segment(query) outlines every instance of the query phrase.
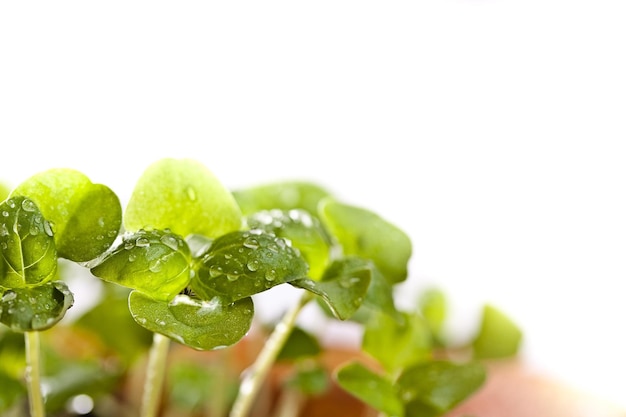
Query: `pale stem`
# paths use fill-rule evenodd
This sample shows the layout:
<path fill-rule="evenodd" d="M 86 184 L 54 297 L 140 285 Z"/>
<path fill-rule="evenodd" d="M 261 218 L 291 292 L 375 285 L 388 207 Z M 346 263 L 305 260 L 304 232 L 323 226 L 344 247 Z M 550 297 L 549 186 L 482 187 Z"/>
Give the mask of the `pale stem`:
<path fill-rule="evenodd" d="M 294 306 L 287 312 L 276 326 L 253 365 L 245 372 L 240 386 L 238 395 L 231 410 L 230 417 L 247 417 L 247 416 L 268 373 L 289 336 L 295 325 L 298 316 L 301 310 L 312 298 L 310 293 L 303 293 Z"/>
<path fill-rule="evenodd" d="M 165 377 L 167 359 L 167 355 L 170 343 L 170 339 L 167 337 L 158 333 L 154 333 L 152 345 L 149 354 L 149 358 L 147 366 L 146 378 L 144 384 L 141 413 L 141 417 L 156 417 L 158 413 L 162 390 Z"/>
<path fill-rule="evenodd" d="M 277 407 L 277 410 L 274 417 L 291 417 L 298 416 L 302 407 L 303 403 L 303 394 L 299 391 L 297 389 L 285 388 L 280 396 Z"/>
<path fill-rule="evenodd" d="M 44 401 L 41 388 L 41 368 L 40 345 L 40 336 L 38 331 L 29 331 L 25 333 L 25 344 L 26 366 L 25 378 L 27 386 L 30 411 L 31 417 L 45 417 Z"/>

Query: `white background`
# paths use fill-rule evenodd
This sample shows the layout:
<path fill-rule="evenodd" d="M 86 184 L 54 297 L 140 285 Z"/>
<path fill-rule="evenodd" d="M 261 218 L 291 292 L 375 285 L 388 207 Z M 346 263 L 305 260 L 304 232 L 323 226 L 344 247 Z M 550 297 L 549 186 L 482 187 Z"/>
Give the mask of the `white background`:
<path fill-rule="evenodd" d="M 284 178 L 310 179 L 328 187 L 347 202 L 373 209 L 408 232 L 414 243 L 411 277 L 401 292 L 406 303 L 424 286 L 435 284 L 447 292 L 452 307 L 450 327 L 460 339 L 470 332 L 482 303 L 491 302 L 509 314 L 525 331 L 524 355 L 532 365 L 573 385 L 626 406 L 625 373 L 626 183 L 626 118 L 626 7 L 622 0 L 500 0 L 332 1 L 305 2 L 115 2 L 3 2 L 0 6 L 0 178 L 12 185 L 50 167 L 72 167 L 113 188 L 125 201 L 143 168 L 161 157 L 191 157 L 201 160 L 230 188 Z"/>

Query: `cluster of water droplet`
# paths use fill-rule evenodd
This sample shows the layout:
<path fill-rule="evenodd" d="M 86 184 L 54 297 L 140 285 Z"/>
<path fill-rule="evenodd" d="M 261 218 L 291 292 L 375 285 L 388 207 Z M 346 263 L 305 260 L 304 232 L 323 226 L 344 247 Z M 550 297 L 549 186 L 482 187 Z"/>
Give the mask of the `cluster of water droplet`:
<path fill-rule="evenodd" d="M 221 294 L 225 294 L 236 299 L 249 296 L 268 289 L 276 285 L 297 277 L 291 273 L 294 263 L 302 262 L 296 249 L 292 247 L 289 240 L 258 229 L 253 230 L 233 232 L 216 239 L 202 259 L 197 278 L 201 287 L 208 287 Z M 297 272 L 302 273 L 301 267 Z"/>

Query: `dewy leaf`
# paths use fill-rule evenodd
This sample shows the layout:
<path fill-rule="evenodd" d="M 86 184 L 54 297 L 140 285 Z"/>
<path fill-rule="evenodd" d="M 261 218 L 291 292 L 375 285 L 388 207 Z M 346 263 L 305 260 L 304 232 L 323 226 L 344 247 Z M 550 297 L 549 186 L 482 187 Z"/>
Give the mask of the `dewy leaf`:
<path fill-rule="evenodd" d="M 321 297 L 326 303 L 335 317 L 341 320 L 345 320 L 351 317 L 359 308 L 362 305 L 370 284 L 372 272 L 372 266 L 368 261 L 355 257 L 348 257 L 333 262 L 327 269 L 320 282 L 307 279 L 294 280 L 291 284 L 297 287 L 305 289 Z"/>
<path fill-rule="evenodd" d="M 250 328 L 254 312 L 254 308 L 251 298 L 246 298 L 230 304 L 218 297 L 205 301 L 181 293 L 168 303 L 163 301 L 153 299 L 136 291 L 132 291 L 129 298 L 129 305 L 130 311 L 135 321 L 142 326 L 151 331 L 162 334 L 190 347 L 200 350 L 208 350 L 221 348 L 234 344 L 246 335 Z"/>
<path fill-rule="evenodd" d="M 244 189 L 234 191 L 233 194 L 244 214 L 248 215 L 259 211 L 275 209 L 283 210 L 300 209 L 306 210 L 310 213 L 317 213 L 317 208 L 318 204 L 321 199 L 330 195 L 328 191 L 317 185 L 309 182 L 301 181 L 284 181 L 273 183 L 260 185 Z"/>
<path fill-rule="evenodd" d="M 210 299 L 217 295 L 233 301 L 251 296 L 280 284 L 304 277 L 307 273 L 307 264 L 301 257 L 296 249 L 292 248 L 288 240 L 257 230 L 231 232 L 216 239 L 202 259 L 197 272 L 191 282 L 191 288 L 202 299 Z"/>
<path fill-rule="evenodd" d="M 36 204 L 30 199 L 19 196 L 10 198 L 0 205 L 0 262 L 2 266 L 0 270 L 0 288 L 21 288 L 40 285 L 49 281 L 55 277 L 57 266 L 57 254 L 52 230 L 47 220 L 43 217 Z"/>
<path fill-rule="evenodd" d="M 379 411 L 384 413 L 390 417 L 404 417 L 404 406 L 391 382 L 386 378 L 372 371 L 360 363 L 356 362 L 351 362 L 340 367 L 336 374 L 336 379 L 339 385 L 345 390 L 362 401 Z"/>
<path fill-rule="evenodd" d="M 482 319 L 480 329 L 478 334 L 473 342 L 474 357 L 478 359 L 492 359 L 509 357 L 517 355 L 522 339 L 522 331 L 512 320 L 499 310 L 492 306 L 486 305 L 483 309 Z"/>
<path fill-rule="evenodd" d="M 402 320 L 399 321 L 386 314 L 380 313 L 373 315 L 365 328 L 362 345 L 363 350 L 378 360 L 391 375 L 406 367 L 431 358 L 433 342 L 429 327 L 419 315 L 401 312 Z"/>
<path fill-rule="evenodd" d="M 80 172 L 70 169 L 52 169 L 30 177 L 13 191 L 12 195 L 23 195 L 33 200 L 39 207 L 44 217 L 53 224 L 58 256 L 77 262 L 84 262 L 94 259 L 107 250 L 112 245 L 120 230 L 122 219 L 122 212 L 119 199 L 115 193 L 105 185 L 92 183 L 90 179 Z"/>
<path fill-rule="evenodd" d="M 73 304 L 73 296 L 65 283 L 61 281 L 54 281 L 31 288 L 18 288 L 7 290 L 0 300 L 0 321 L 15 331 L 23 332 L 44 330 L 51 327 L 63 318 L 66 312 Z"/>
<path fill-rule="evenodd" d="M 143 292 L 153 298 L 166 301 L 171 300 L 188 285 L 191 275 L 191 254 L 186 242 L 179 236 L 168 231 L 154 230 L 150 231 L 141 230 L 125 235 L 121 244 L 104 258 L 101 263 L 91 269 L 92 273 L 101 279 Z"/>
<path fill-rule="evenodd" d="M 175 159 L 167 158 L 156 162 L 149 166 L 138 180 L 125 211 L 124 224 L 127 230 L 134 231 L 141 229 L 169 229 L 184 237 L 190 234 L 198 234 L 213 238 L 241 228 L 242 222 L 241 212 L 233 196 L 209 170 L 199 162 L 191 159 Z"/>
<path fill-rule="evenodd" d="M 309 276 L 316 280 L 320 279 L 330 259 L 331 240 L 327 233 L 320 223 L 318 219 L 305 210 L 297 209 L 285 210 L 273 209 L 254 213 L 246 218 L 247 226 L 251 229 L 258 229 L 275 234 L 280 237 L 289 239 L 294 247 L 298 249 L 309 265 Z"/>
<path fill-rule="evenodd" d="M 0 201 L 4 201 L 9 195 L 10 193 L 10 189 L 4 183 L 0 183 Z"/>
<path fill-rule="evenodd" d="M 328 198 L 320 201 L 320 215 L 323 225 L 336 237 L 343 248 L 344 255 L 355 255 L 368 259 L 372 259 L 381 272 L 392 285 L 406 279 L 408 271 L 407 269 L 412 250 L 411 242 L 408 236 L 401 230 L 374 213 L 368 210 L 340 203 Z"/>
<path fill-rule="evenodd" d="M 411 407 L 436 409 L 440 414 L 449 411 L 480 388 L 485 381 L 486 375 L 484 367 L 478 363 L 459 364 L 446 361 L 428 361 L 406 369 L 397 380 L 396 385 L 400 397 L 407 407 L 407 415 L 416 416 L 420 414 L 409 412 Z"/>

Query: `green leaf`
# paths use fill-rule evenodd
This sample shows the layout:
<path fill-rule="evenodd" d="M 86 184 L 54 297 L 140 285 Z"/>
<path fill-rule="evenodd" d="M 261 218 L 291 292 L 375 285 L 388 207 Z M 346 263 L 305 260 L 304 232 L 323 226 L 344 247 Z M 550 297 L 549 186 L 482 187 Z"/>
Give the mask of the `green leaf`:
<path fill-rule="evenodd" d="M 169 303 L 151 298 L 137 291 L 132 291 L 129 298 L 129 306 L 132 316 L 137 323 L 149 330 L 162 334 L 190 347 L 200 350 L 216 349 L 234 344 L 244 337 L 250 328 L 254 312 L 253 304 L 251 298 L 245 298 L 234 303 L 228 303 L 219 297 L 215 297 L 208 301 L 202 300 L 182 294 L 178 295 Z"/>
<path fill-rule="evenodd" d="M 509 317 L 494 307 L 489 305 L 484 305 L 481 323 L 479 332 L 473 342 L 474 357 L 478 359 L 491 359 L 511 357 L 516 355 L 520 347 L 522 339 L 522 331 Z"/>
<path fill-rule="evenodd" d="M 294 286 L 305 289 L 321 297 L 326 303 L 335 317 L 341 320 L 345 320 L 351 317 L 359 308 L 362 304 L 365 297 L 371 280 L 372 270 L 372 266 L 368 261 L 354 257 L 350 257 L 335 261 L 327 269 L 321 281 L 315 281 L 308 279 L 302 279 L 291 282 Z"/>
<path fill-rule="evenodd" d="M 250 215 L 246 219 L 247 226 L 251 229 L 259 229 L 290 240 L 293 246 L 299 250 L 309 265 L 309 278 L 320 279 L 330 259 L 331 239 L 317 218 L 312 216 L 307 211 L 299 209 L 284 210 L 274 209 L 261 211 Z"/>
<path fill-rule="evenodd" d="M 65 283 L 61 281 L 54 281 L 31 288 L 17 288 L 5 291 L 0 300 L 0 321 L 15 331 L 23 332 L 44 330 L 50 328 L 62 319 L 67 311 L 73 304 L 73 296 Z"/>
<path fill-rule="evenodd" d="M 287 340 L 283 346 L 277 357 L 277 361 L 282 361 L 295 360 L 318 355 L 321 351 L 321 347 L 317 339 L 312 335 L 299 327 L 295 327 L 291 332 Z"/>
<path fill-rule="evenodd" d="M 412 250 L 411 242 L 408 236 L 401 230 L 374 213 L 365 209 L 343 204 L 328 198 L 320 202 L 320 215 L 322 222 L 337 239 L 342 246 L 344 255 L 354 255 L 373 260 L 380 271 L 392 285 L 405 280 L 408 273 L 408 263 Z"/>
<path fill-rule="evenodd" d="M 397 320 L 402 320 L 397 309 L 396 310 L 393 294 L 393 287 L 384 277 L 376 267 L 372 265 L 371 281 L 365 298 L 363 304 L 371 309 L 385 313 Z"/>
<path fill-rule="evenodd" d="M 328 191 L 318 185 L 304 181 L 283 181 L 279 182 L 260 185 L 244 189 L 234 191 L 233 194 L 239 205 L 243 213 L 247 215 L 264 210 L 278 209 L 282 210 L 301 209 L 308 211 L 310 213 L 317 213 L 317 208 L 318 204 L 321 199 L 330 195 Z"/>
<path fill-rule="evenodd" d="M 389 315 L 380 313 L 373 315 L 365 328 L 362 345 L 363 350 L 378 360 L 389 373 L 393 374 L 411 365 L 431 358 L 433 344 L 430 330 L 427 324 L 418 314 L 400 313 L 402 320 L 398 321 Z"/>
<path fill-rule="evenodd" d="M 115 193 L 105 185 L 92 183 L 90 179 L 80 172 L 70 169 L 52 169 L 35 175 L 31 177 L 17 187 L 12 194 L 26 196 L 31 199 L 39 206 L 43 216 L 53 224 L 58 256 L 78 262 L 90 261 L 103 253 L 112 245 L 120 230 L 122 219 L 122 212 L 119 199 Z"/>
<path fill-rule="evenodd" d="M 184 237 L 190 234 L 198 234 L 213 238 L 241 228 L 242 220 L 241 212 L 233 196 L 209 170 L 199 162 L 191 159 L 176 159 L 166 158 L 152 164 L 144 172 L 137 183 L 125 211 L 124 224 L 127 230 L 134 231 L 141 229 L 169 229 Z"/>
<path fill-rule="evenodd" d="M 1 265 L 0 288 L 21 288 L 39 285 L 50 281 L 55 277 L 57 268 L 57 254 L 52 229 L 33 201 L 27 198 L 19 196 L 11 198 L 0 204 L 0 245 Z"/>
<path fill-rule="evenodd" d="M 428 324 L 435 336 L 440 339 L 447 312 L 447 304 L 445 295 L 440 289 L 431 288 L 424 291 L 420 296 L 418 302 L 420 312 Z"/>
<path fill-rule="evenodd" d="M 319 395 L 327 391 L 330 385 L 329 377 L 327 371 L 319 364 L 315 362 L 305 362 L 297 364 L 296 373 L 288 378 L 286 381 L 285 386 L 290 389 L 295 389 L 307 396 Z"/>
<path fill-rule="evenodd" d="M 197 273 L 191 281 L 191 288 L 200 298 L 210 299 L 215 295 L 219 295 L 233 301 L 251 296 L 280 284 L 304 277 L 307 273 L 307 264 L 300 256 L 297 250 L 291 247 L 288 241 L 272 234 L 265 233 L 259 230 L 231 232 L 216 239 L 201 260 Z"/>
<path fill-rule="evenodd" d="M 439 415 L 449 411 L 480 388 L 485 381 L 486 375 L 484 367 L 478 363 L 471 363 L 459 364 L 447 361 L 428 361 L 408 368 L 401 374 L 396 383 L 400 398 L 407 406 L 407 416 L 417 416 L 422 414 L 409 411 L 411 408 L 436 410 Z"/>
<path fill-rule="evenodd" d="M 141 230 L 125 235 L 121 244 L 104 258 L 101 263 L 91 269 L 92 273 L 103 280 L 141 291 L 153 298 L 167 301 L 172 299 L 187 286 L 191 277 L 191 254 L 187 244 L 181 237 L 168 231 L 154 230 L 150 231 Z"/>
<path fill-rule="evenodd" d="M 336 373 L 336 379 L 339 385 L 345 390 L 362 401 L 379 411 L 384 413 L 390 417 L 404 417 L 404 406 L 397 393 L 391 381 L 384 377 L 370 370 L 359 362 L 354 361 L 340 367 Z"/>
<path fill-rule="evenodd" d="M 10 192 L 10 188 L 5 185 L 4 183 L 0 183 L 0 201 L 3 201 L 9 196 Z"/>

